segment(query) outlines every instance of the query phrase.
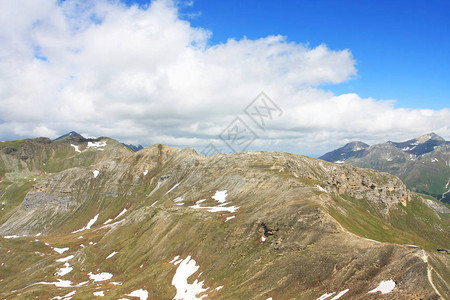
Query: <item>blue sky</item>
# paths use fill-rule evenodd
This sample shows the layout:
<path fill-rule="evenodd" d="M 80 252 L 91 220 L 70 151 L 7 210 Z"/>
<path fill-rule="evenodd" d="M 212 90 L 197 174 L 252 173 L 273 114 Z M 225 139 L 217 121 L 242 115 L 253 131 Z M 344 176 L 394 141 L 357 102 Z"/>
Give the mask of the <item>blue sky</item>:
<path fill-rule="evenodd" d="M 450 1 L 322 1 L 229 0 L 225 1 L 195 0 L 192 6 L 180 6 L 181 16 L 187 19 L 192 25 L 212 30 L 211 44 L 224 43 L 230 38 L 240 39 L 245 36 L 251 39 L 280 34 L 287 36 L 289 41 L 308 43 L 313 47 L 324 43 L 331 49 L 350 49 L 357 63 L 358 74 L 355 79 L 338 85 L 323 86 L 334 92 L 339 93 L 355 92 L 364 97 L 395 100 L 398 107 L 439 109 L 449 107 L 450 99 Z M 134 3 L 145 4 L 149 1 L 125 1 L 129 5 Z"/>

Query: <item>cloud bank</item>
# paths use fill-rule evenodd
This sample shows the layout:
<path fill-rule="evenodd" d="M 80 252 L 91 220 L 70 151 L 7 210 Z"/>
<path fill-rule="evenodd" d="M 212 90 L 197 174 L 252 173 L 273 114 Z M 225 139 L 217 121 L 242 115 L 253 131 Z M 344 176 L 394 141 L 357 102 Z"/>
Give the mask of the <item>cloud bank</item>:
<path fill-rule="evenodd" d="M 314 47 L 290 41 L 285 36 L 269 36 L 254 40 L 243 38 L 239 40 L 231 39 L 222 44 L 212 45 L 209 39 L 213 33 L 206 29 L 193 27 L 189 22 L 180 18 L 178 8 L 174 2 L 167 0 L 154 1 L 146 7 L 128 6 L 116 1 L 97 1 L 67 0 L 63 2 L 49 0 L 35 1 L 18 0 L 0 2 L 0 140 L 34 136 L 48 136 L 52 138 L 72 130 L 91 136 L 110 136 L 125 142 L 146 144 L 163 143 L 175 146 L 190 146 L 200 150 L 211 141 L 220 144 L 218 136 L 235 117 L 239 116 L 259 135 L 250 148 L 319 154 L 354 139 L 372 142 L 407 138 L 433 131 L 448 139 L 450 109 L 437 110 L 396 108 L 394 102 L 362 98 L 355 94 L 335 95 L 319 87 L 325 84 L 338 84 L 352 79 L 357 73 L 355 61 L 349 49 L 331 50 L 325 44 Z M 265 130 L 255 127 L 242 111 L 263 90 L 283 111 L 282 116 L 268 122 Z"/>

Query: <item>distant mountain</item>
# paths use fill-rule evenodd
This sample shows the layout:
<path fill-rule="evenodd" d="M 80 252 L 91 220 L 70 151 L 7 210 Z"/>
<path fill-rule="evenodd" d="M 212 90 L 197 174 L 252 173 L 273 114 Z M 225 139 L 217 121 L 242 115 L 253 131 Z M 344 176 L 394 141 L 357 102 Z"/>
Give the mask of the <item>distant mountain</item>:
<path fill-rule="evenodd" d="M 74 131 L 72 131 L 59 137 L 53 140 L 54 141 L 62 141 L 67 140 L 80 139 L 84 139 L 84 137 L 76 132 Z"/>
<path fill-rule="evenodd" d="M 112 139 L 108 138 L 86 139 L 80 135 L 69 133 L 53 141 L 48 138 L 40 138 L 0 142 L 0 178 L 11 172 L 22 172 L 25 174 L 31 174 L 35 173 L 42 174 L 59 172 L 63 170 L 98 163 L 104 160 L 113 158 L 124 153 L 130 153 L 131 151 L 120 143 Z"/>
<path fill-rule="evenodd" d="M 351 157 L 356 157 L 360 156 L 365 152 L 363 151 L 369 147 L 369 145 L 359 141 L 353 141 L 340 148 L 333 151 L 327 153 L 321 157 L 319 158 L 321 159 L 332 162 L 339 163 L 343 162 L 342 163 L 346 160 Z"/>
<path fill-rule="evenodd" d="M 136 146 L 132 144 L 130 144 L 122 143 L 122 145 L 123 145 L 135 152 L 139 151 L 140 150 L 144 149 L 144 147 L 143 146 L 139 144 L 140 145 Z"/>
<path fill-rule="evenodd" d="M 80 143 L 88 141 L 94 141 L 97 139 L 85 138 L 80 134 L 74 131 L 72 131 L 59 137 L 53 140 L 53 142 L 65 142 L 69 141 L 76 142 L 80 142 Z M 120 143 L 123 145 L 128 148 L 134 152 L 136 152 L 145 148 L 141 145 L 136 146 L 132 144 Z"/>
<path fill-rule="evenodd" d="M 431 195 L 445 202 L 450 203 L 450 143 L 434 133 L 430 133 L 404 142 L 394 142 L 390 141 L 372 146 L 359 142 L 353 142 L 348 144 L 343 147 L 330 152 L 320 157 L 320 159 L 340 164 L 344 163 L 359 167 L 368 168 L 390 173 L 397 176 L 402 179 L 409 189 L 422 193 Z"/>
<path fill-rule="evenodd" d="M 439 136 L 434 133 L 430 133 L 417 138 L 416 138 L 403 142 L 398 143 L 389 141 L 388 143 L 400 149 L 405 152 L 413 155 L 418 156 L 434 151 L 439 145 L 448 144 L 450 142 L 446 142 L 443 138 Z"/>
<path fill-rule="evenodd" d="M 433 199 L 409 191 L 399 178 L 389 174 L 282 152 L 248 151 L 231 154 L 201 155 L 191 148 L 177 149 L 158 144 L 135 153 L 113 139 L 104 138 L 78 143 L 69 139 L 65 143 L 46 139 L 0 142 L 0 299 L 93 299 L 101 295 L 108 299 L 275 299 L 387 299 L 435 299 L 449 294 L 449 256 L 442 251 L 450 248 L 450 211 L 447 206 Z"/>

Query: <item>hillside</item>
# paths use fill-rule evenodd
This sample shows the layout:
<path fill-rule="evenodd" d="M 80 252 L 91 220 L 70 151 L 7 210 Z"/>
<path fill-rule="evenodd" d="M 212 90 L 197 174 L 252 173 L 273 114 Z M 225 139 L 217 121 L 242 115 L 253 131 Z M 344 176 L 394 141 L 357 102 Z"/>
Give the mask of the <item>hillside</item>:
<path fill-rule="evenodd" d="M 74 143 L 70 140 L 61 142 L 44 139 L 0 143 L 0 193 L 3 206 L 0 217 L 0 296 L 4 299 L 52 298 L 59 299 L 88 299 L 102 295 L 109 299 L 280 299 L 435 299 L 450 297 L 449 255 L 435 249 L 450 249 L 449 209 L 438 202 L 407 190 L 404 184 L 392 175 L 346 165 L 339 165 L 303 156 L 278 152 L 247 151 L 228 155 L 218 154 L 206 157 L 189 148 L 180 150 L 157 144 L 135 153 L 110 138 Z"/>
<path fill-rule="evenodd" d="M 339 164 L 343 163 L 359 167 L 374 169 L 380 171 L 387 172 L 399 177 L 406 185 L 410 189 L 417 192 L 430 195 L 446 203 L 450 203 L 450 166 L 450 142 L 446 141 L 434 133 L 430 133 L 417 138 L 402 142 L 388 142 L 370 146 L 361 142 L 353 142 L 348 144 L 343 147 L 330 152 L 320 157 L 321 159 Z"/>

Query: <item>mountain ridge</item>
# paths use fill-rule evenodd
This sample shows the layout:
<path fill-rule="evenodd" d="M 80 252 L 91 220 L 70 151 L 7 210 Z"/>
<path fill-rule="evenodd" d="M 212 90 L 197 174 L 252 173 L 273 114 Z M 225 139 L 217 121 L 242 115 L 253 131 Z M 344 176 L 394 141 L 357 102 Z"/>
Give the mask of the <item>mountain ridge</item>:
<path fill-rule="evenodd" d="M 340 164 L 344 163 L 360 167 L 373 169 L 390 173 L 397 176 L 403 180 L 409 189 L 422 193 L 429 194 L 446 203 L 450 203 L 450 199 L 448 196 L 448 183 L 450 179 L 450 143 L 434 133 L 429 133 L 413 139 L 408 140 L 404 142 L 394 142 L 390 141 L 383 143 L 377 144 L 367 147 L 363 150 L 356 152 L 349 151 L 347 145 L 325 154 L 318 158 L 328 161 Z"/>
<path fill-rule="evenodd" d="M 0 216 L 0 249 L 5 265 L 0 270 L 0 295 L 4 298 L 60 297 L 75 290 L 74 298 L 89 298 L 101 291 L 109 298 L 120 298 L 138 291 L 153 299 L 172 299 L 184 291 L 175 279 L 190 264 L 197 268 L 185 286 L 197 296 L 206 295 L 210 299 L 316 299 L 328 293 L 345 292 L 347 297 L 363 299 L 376 299 L 380 293 L 368 293 L 384 281 L 395 285 L 388 295 L 390 299 L 419 298 L 433 298 L 448 294 L 448 257 L 435 249 L 448 248 L 449 208 L 435 201 L 410 192 L 398 178 L 392 175 L 346 165 L 338 165 L 299 155 L 279 152 L 247 151 L 231 154 L 201 155 L 191 148 L 179 149 L 157 144 L 134 153 L 113 139 L 101 138 L 88 148 L 88 142 L 79 144 L 61 143 L 22 142 L 15 152 L 4 154 L 0 143 L 0 162 L 20 160 L 21 146 L 34 148 L 33 156 L 46 157 L 48 165 L 57 164 L 53 172 L 37 169 L 31 164 L 25 164 L 20 168 L 9 168 L 0 184 L 1 201 L 5 201 L 5 209 Z"/>

